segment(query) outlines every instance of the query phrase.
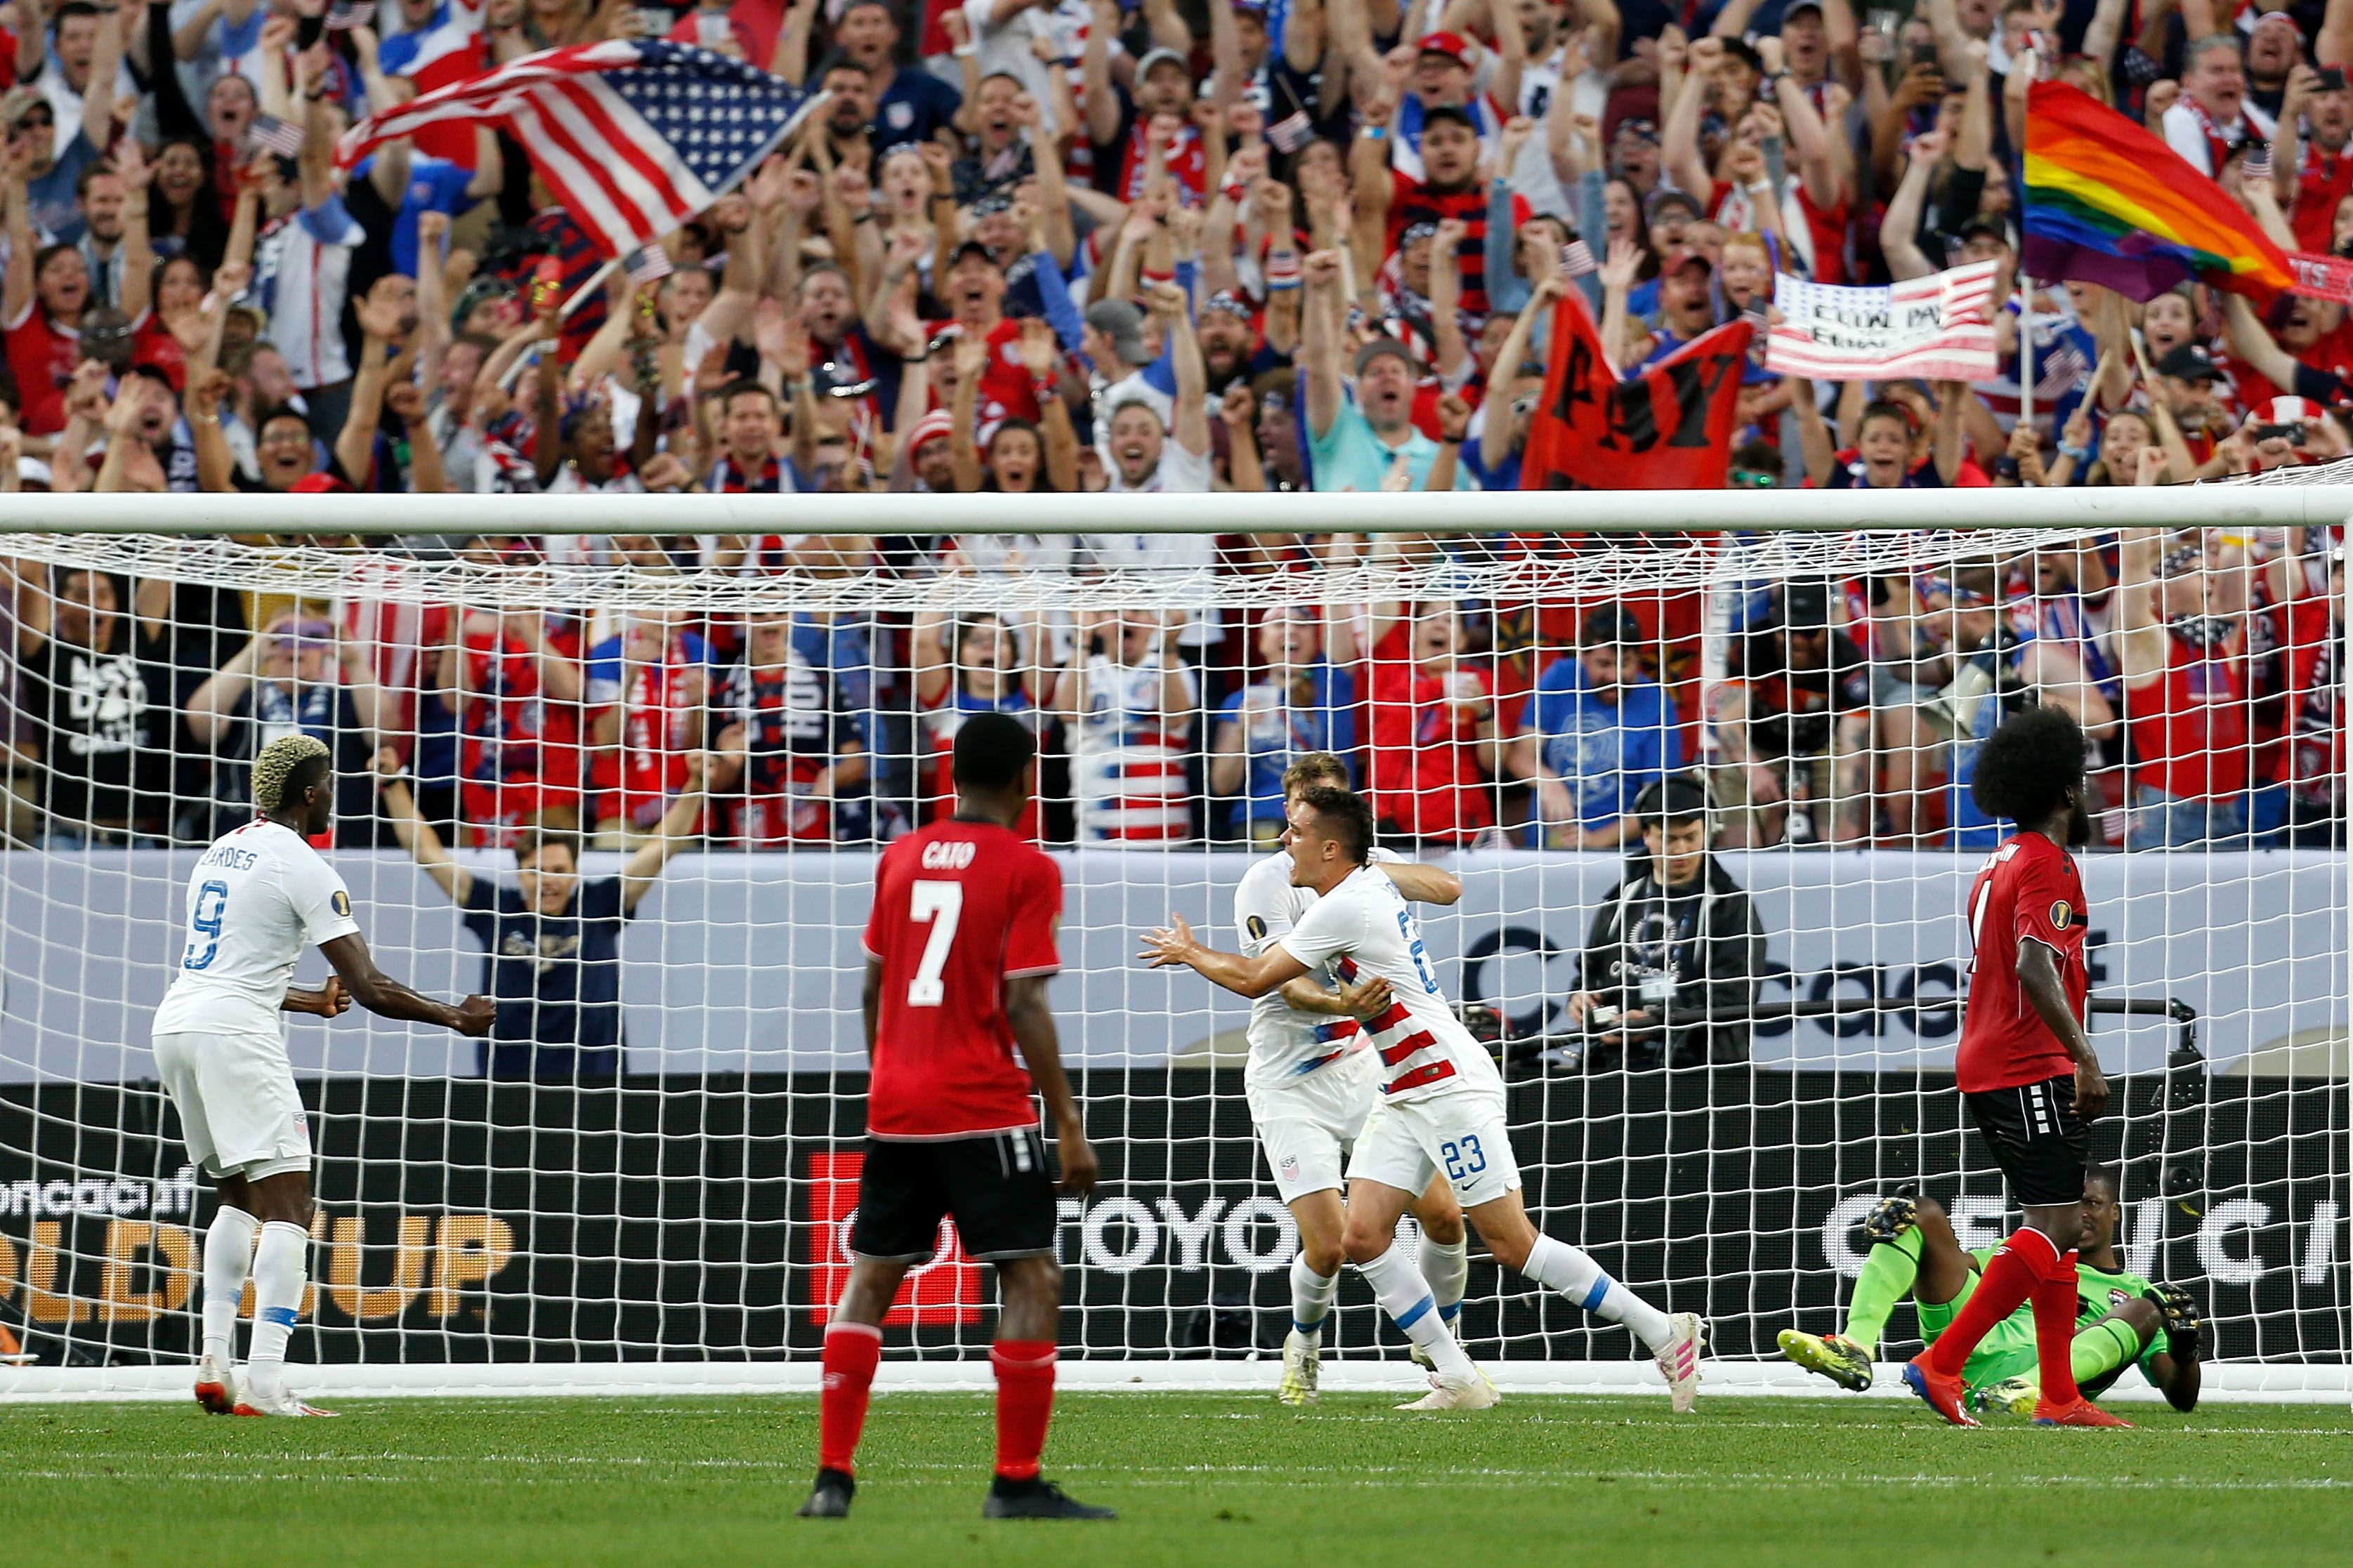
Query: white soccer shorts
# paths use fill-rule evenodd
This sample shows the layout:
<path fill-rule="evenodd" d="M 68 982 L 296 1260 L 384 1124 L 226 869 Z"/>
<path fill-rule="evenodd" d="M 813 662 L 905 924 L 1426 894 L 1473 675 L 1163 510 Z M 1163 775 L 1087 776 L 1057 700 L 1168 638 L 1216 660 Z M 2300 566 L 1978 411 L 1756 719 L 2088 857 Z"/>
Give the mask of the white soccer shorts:
<path fill-rule="evenodd" d="M 160 1079 L 180 1115 L 184 1141 L 193 1159 L 211 1176 L 237 1175 L 253 1180 L 311 1168 L 312 1150 L 307 1114 L 299 1096 L 282 1040 L 241 1035 L 169 1033 L 153 1037 Z"/>
<path fill-rule="evenodd" d="M 1346 1172 L 1349 1180 L 1369 1179 L 1413 1194 L 1421 1194 L 1436 1173 L 1445 1175 L 1461 1206 L 1468 1211 L 1522 1185 L 1509 1136 L 1502 1093 L 1467 1089 L 1398 1102 L 1385 1100 L 1375 1105 L 1356 1143 Z"/>
<path fill-rule="evenodd" d="M 1377 1093 L 1374 1051 L 1363 1050 L 1293 1079 L 1246 1088 L 1246 1100 L 1280 1197 L 1286 1205 L 1315 1192 L 1341 1190 L 1347 1154 L 1360 1135 Z"/>

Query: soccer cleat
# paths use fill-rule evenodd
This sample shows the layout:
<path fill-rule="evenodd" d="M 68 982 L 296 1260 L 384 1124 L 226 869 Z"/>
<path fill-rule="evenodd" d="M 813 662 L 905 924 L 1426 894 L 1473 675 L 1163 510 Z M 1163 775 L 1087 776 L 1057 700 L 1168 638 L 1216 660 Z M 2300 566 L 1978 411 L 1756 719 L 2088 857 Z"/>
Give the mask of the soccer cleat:
<path fill-rule="evenodd" d="M 1786 1328 L 1777 1335 L 1777 1342 L 1785 1358 L 1806 1370 L 1822 1376 L 1852 1392 L 1868 1392 L 1873 1381 L 1873 1365 L 1870 1356 L 1841 1335 L 1816 1336 Z"/>
<path fill-rule="evenodd" d="M 1925 1357 L 1905 1363 L 1900 1373 L 1907 1388 L 1948 1423 L 1957 1426 L 1974 1427 L 1980 1426 L 1962 1406 L 1963 1384 L 1960 1377 L 1940 1375 L 1925 1365 Z"/>
<path fill-rule="evenodd" d="M 1500 1397 L 1490 1380 L 1481 1372 L 1474 1380 L 1453 1381 L 1440 1373 L 1432 1373 L 1430 1377 L 1430 1392 L 1418 1400 L 1398 1405 L 1395 1408 L 1405 1411 L 1424 1412 L 1485 1409 L 1493 1406 Z"/>
<path fill-rule="evenodd" d="M 1989 1385 L 1970 1390 L 1968 1398 L 1968 1408 L 1981 1412 L 1997 1411 L 2021 1416 L 2031 1415 L 2041 1401 L 2039 1385 L 2031 1379 L 2021 1376 L 2002 1380 Z"/>
<path fill-rule="evenodd" d="M 1082 1504 L 1066 1494 L 1053 1482 L 1036 1478 L 1021 1482 L 996 1477 L 984 1501 L 983 1517 L 987 1519 L 1007 1519 L 1105 1521 L 1117 1519 L 1116 1511 L 1109 1508 Z"/>
<path fill-rule="evenodd" d="M 1674 1332 L 1668 1344 L 1658 1352 L 1654 1361 L 1669 1384 L 1672 1412 L 1678 1415 L 1690 1413 L 1695 1404 L 1700 1378 L 1699 1363 L 1704 1345 L 1707 1329 L 1702 1319 L 1694 1313 L 1676 1313 L 1670 1319 Z"/>
<path fill-rule="evenodd" d="M 845 1471 L 822 1468 L 818 1473 L 810 1496 L 797 1511 L 797 1517 L 818 1519 L 839 1519 L 847 1516 L 855 1492 L 854 1478 Z"/>
<path fill-rule="evenodd" d="M 2033 1424 L 2040 1426 L 2104 1427 L 2131 1429 L 2132 1424 L 2113 1415 L 2088 1400 L 2079 1397 L 2068 1405 L 2057 1406 L 2038 1399 L 2033 1411 Z"/>
<path fill-rule="evenodd" d="M 194 1389 L 195 1399 L 203 1408 L 211 1414 L 225 1415 L 233 1414 L 238 1401 L 232 1367 L 216 1361 L 208 1352 L 199 1361 Z"/>
<path fill-rule="evenodd" d="M 332 1417 L 336 1413 L 308 1405 L 283 1391 L 273 1397 L 261 1394 L 248 1388 L 245 1394 L 237 1400 L 230 1414 L 242 1417 Z"/>
<path fill-rule="evenodd" d="M 1296 1407 L 1317 1403 L 1319 1398 L 1320 1356 L 1320 1335 L 1310 1336 L 1293 1330 L 1287 1333 L 1282 1347 L 1283 1370 L 1278 1390 L 1278 1398 L 1283 1405 Z"/>

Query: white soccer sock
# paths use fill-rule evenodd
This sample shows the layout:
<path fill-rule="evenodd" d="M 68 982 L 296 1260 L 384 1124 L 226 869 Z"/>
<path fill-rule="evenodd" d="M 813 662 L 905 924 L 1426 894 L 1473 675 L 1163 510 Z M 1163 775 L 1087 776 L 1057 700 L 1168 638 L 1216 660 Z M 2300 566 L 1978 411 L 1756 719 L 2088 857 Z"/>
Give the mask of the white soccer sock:
<path fill-rule="evenodd" d="M 1674 1332 L 1669 1316 L 1610 1279 L 1591 1257 L 1578 1248 L 1539 1233 L 1521 1273 L 1566 1297 L 1596 1315 L 1625 1324 L 1655 1352 L 1666 1344 Z"/>
<path fill-rule="evenodd" d="M 1475 1370 L 1466 1353 L 1456 1343 L 1425 1281 L 1394 1246 L 1377 1258 L 1357 1267 L 1383 1309 L 1413 1342 L 1423 1347 L 1439 1372 L 1459 1381 L 1475 1376 Z"/>
<path fill-rule="evenodd" d="M 1336 1290 L 1338 1272 L 1328 1276 L 1318 1274 L 1310 1266 L 1303 1251 L 1295 1255 L 1290 1271 L 1293 1330 L 1304 1335 L 1316 1336 L 1321 1334 Z"/>
<path fill-rule="evenodd" d="M 1457 1319 L 1466 1286 L 1468 1270 L 1467 1237 L 1444 1244 L 1432 1241 L 1425 1232 L 1420 1240 L 1418 1259 L 1419 1270 L 1429 1286 L 1442 1319 L 1451 1326 Z"/>
<path fill-rule="evenodd" d="M 204 1352 L 226 1366 L 234 1360 L 237 1319 L 260 1221 L 250 1213 L 222 1204 L 206 1233 L 203 1264 L 204 1300 L 202 1311 Z"/>
<path fill-rule="evenodd" d="M 252 1270 L 257 1302 L 249 1353 L 249 1375 L 254 1391 L 268 1398 L 282 1394 L 282 1374 L 286 1346 L 298 1320 L 306 1274 L 309 1235 L 302 1227 L 280 1221 L 263 1225 Z"/>

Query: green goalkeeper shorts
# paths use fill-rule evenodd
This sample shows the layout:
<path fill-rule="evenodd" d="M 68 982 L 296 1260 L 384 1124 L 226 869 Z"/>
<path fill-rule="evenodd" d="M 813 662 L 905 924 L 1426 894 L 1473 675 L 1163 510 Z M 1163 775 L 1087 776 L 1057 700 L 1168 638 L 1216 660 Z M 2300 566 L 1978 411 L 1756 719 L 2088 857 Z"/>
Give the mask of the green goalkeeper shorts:
<path fill-rule="evenodd" d="M 2025 1307 L 1996 1326 L 1977 1344 L 1965 1365 L 1963 1374 L 1966 1384 L 1972 1388 L 1982 1387 L 2022 1373 L 2036 1364 L 2040 1356 L 2030 1308 Z M 1916 1316 L 1925 1342 L 1932 1344 L 1939 1338 L 1978 1287 L 1979 1276 L 1972 1270 L 1954 1300 L 1938 1305 L 1915 1300 Z"/>

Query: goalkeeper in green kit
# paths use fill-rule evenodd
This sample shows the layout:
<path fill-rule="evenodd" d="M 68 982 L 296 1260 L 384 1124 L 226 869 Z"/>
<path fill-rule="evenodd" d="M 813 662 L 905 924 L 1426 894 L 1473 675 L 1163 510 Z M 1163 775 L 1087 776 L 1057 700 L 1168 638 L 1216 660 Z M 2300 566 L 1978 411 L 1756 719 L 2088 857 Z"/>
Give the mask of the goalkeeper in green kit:
<path fill-rule="evenodd" d="M 2101 1394 L 2134 1365 L 2180 1412 L 2194 1409 L 2200 1392 L 2200 1318 L 2194 1301 L 2177 1286 L 2157 1285 L 2126 1271 L 2113 1245 L 2119 1211 L 2117 1174 L 2111 1167 L 2093 1166 L 2086 1175 L 2078 1263 L 2078 1318 L 2070 1357 L 2074 1379 L 2087 1398 Z M 1963 1250 L 1943 1209 L 1931 1199 L 1897 1196 L 1883 1200 L 1862 1225 L 1873 1243 L 1839 1332 L 1824 1338 L 1784 1329 L 1778 1342 L 1788 1359 L 1851 1390 L 1866 1390 L 1872 1384 L 1873 1358 L 1887 1318 L 1901 1298 L 1912 1295 L 1924 1340 L 1933 1344 L 1974 1290 L 1987 1253 Z M 2037 1343 L 2031 1305 L 2023 1305 L 1985 1336 L 1966 1362 L 1963 1376 L 1974 1407 L 2031 1415 L 2039 1391 Z"/>

